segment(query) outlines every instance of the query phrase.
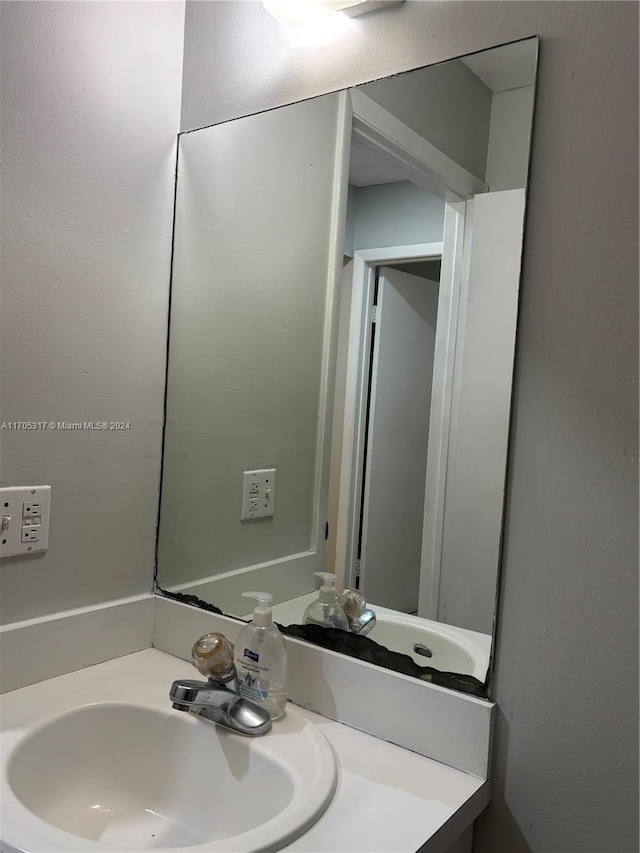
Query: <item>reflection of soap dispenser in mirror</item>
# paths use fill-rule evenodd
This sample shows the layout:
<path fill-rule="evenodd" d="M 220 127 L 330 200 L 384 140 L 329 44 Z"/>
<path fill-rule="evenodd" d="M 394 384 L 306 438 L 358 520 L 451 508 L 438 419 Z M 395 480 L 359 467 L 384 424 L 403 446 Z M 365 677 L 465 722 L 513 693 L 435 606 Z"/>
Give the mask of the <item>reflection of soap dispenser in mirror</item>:
<path fill-rule="evenodd" d="M 273 623 L 271 606 L 272 597 L 269 593 L 257 592 L 246 592 L 243 596 L 256 599 L 258 603 L 253 612 L 253 619 L 240 632 L 235 643 L 236 665 L 239 691 L 242 696 L 267 710 L 273 720 L 284 715 L 287 700 L 286 687 L 286 648 L 283 638 L 278 629 Z"/>
<path fill-rule="evenodd" d="M 322 579 L 323 583 L 318 592 L 318 597 L 304 611 L 303 624 L 312 624 L 349 631 L 349 626 L 347 616 L 337 600 L 337 590 L 335 589 L 336 575 L 331 573 L 315 572 L 314 574 Z"/>

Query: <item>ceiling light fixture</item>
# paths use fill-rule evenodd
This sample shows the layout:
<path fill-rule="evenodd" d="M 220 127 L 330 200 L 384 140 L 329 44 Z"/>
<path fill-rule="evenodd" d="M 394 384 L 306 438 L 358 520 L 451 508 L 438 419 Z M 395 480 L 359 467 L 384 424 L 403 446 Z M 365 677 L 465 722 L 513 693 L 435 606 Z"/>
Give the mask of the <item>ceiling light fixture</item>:
<path fill-rule="evenodd" d="M 282 22 L 290 26 L 295 27 L 312 22 L 316 22 L 333 14 L 340 13 L 350 17 L 355 17 L 377 11 L 383 8 L 400 4 L 405 0 L 262 0 L 263 4 L 269 13 Z"/>

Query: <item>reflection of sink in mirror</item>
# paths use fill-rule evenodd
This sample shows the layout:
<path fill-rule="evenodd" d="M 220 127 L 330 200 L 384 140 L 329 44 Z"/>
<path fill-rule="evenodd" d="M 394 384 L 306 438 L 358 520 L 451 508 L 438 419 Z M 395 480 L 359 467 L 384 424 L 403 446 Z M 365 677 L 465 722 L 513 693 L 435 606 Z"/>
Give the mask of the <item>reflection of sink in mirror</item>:
<path fill-rule="evenodd" d="M 471 675 L 484 682 L 489 662 L 492 636 L 450 625 L 368 604 L 376 612 L 377 623 L 368 636 L 390 650 L 409 655 L 419 666 L 431 666 L 442 671 Z M 316 592 L 273 606 L 274 619 L 282 625 L 301 623 L 304 610 L 317 596 Z M 417 643 L 432 651 L 431 658 L 415 652 L 414 648 Z"/>
<path fill-rule="evenodd" d="M 306 831 L 325 811 L 335 788 L 336 768 L 332 751 L 316 728 L 290 708 L 285 723 L 261 738 L 244 738 L 196 717 L 170 710 L 167 699 L 166 707 L 158 708 L 124 704 L 95 704 L 55 717 L 31 731 L 3 733 L 3 843 L 18 844 L 21 850 L 78 851 L 161 849 L 165 850 L 250 851 L 279 848 Z"/>
<path fill-rule="evenodd" d="M 451 672 L 471 675 L 484 682 L 488 667 L 491 643 L 491 636 L 422 618 L 374 607 L 377 615 L 377 622 L 369 636 L 385 647 L 411 656 L 416 663 L 423 666 L 432 666 L 444 672 Z M 414 651 L 416 644 L 420 644 L 430 650 L 432 655 L 427 657 Z"/>

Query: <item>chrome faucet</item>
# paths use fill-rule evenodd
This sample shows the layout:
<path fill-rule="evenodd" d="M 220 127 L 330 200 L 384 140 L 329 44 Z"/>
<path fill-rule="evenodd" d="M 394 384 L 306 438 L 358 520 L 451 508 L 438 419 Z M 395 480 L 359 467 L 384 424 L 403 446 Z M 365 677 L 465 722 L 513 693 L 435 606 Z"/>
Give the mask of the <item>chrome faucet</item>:
<path fill-rule="evenodd" d="M 371 608 L 367 608 L 365 599 L 360 591 L 352 588 L 344 588 L 337 597 L 337 601 L 343 609 L 347 618 L 349 632 L 362 636 L 366 636 L 375 626 L 377 621 L 375 612 Z"/>
<path fill-rule="evenodd" d="M 184 679 L 174 681 L 170 690 L 169 697 L 174 709 L 195 714 L 241 734 L 255 736 L 267 733 L 271 728 L 272 723 L 269 711 L 242 697 L 239 693 L 233 646 L 222 633 L 209 633 L 199 638 L 192 648 L 192 661 L 197 670 L 207 677 L 207 681 Z"/>
<path fill-rule="evenodd" d="M 169 695 L 174 709 L 181 711 L 190 712 L 244 735 L 255 736 L 267 733 L 271 728 L 271 718 L 267 711 L 239 695 L 235 666 L 223 678 L 211 678 L 207 681 L 184 679 L 173 681 Z"/>
<path fill-rule="evenodd" d="M 359 617 L 353 620 L 349 619 L 349 628 L 350 632 L 361 636 L 365 636 L 375 627 L 377 620 L 375 612 L 372 609 L 368 608 L 361 613 Z"/>

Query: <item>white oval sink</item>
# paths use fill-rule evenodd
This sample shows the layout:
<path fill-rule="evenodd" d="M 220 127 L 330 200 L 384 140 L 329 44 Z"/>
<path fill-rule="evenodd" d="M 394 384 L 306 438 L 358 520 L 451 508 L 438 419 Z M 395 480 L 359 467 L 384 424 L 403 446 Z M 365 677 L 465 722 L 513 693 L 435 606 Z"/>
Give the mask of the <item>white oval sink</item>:
<path fill-rule="evenodd" d="M 484 643 L 484 635 L 472 636 L 474 632 L 467 631 L 443 624 L 379 608 L 377 612 L 377 621 L 375 626 L 367 636 L 389 649 L 411 656 L 416 663 L 422 666 L 431 666 L 443 672 L 451 672 L 472 675 L 482 681 L 485 679 L 489 660 L 490 637 Z M 431 658 L 415 651 L 416 643 L 432 651 Z"/>
<path fill-rule="evenodd" d="M 332 749 L 315 727 L 289 707 L 283 727 L 276 723 L 268 735 L 248 739 L 188 713 L 129 704 L 104 703 L 85 706 L 54 718 L 25 733 L 7 732 L 3 737 L 2 840 L 20 851 L 58 853 L 77 851 L 196 850 L 255 853 L 278 850 L 306 831 L 326 810 L 335 790 L 337 771 Z"/>

